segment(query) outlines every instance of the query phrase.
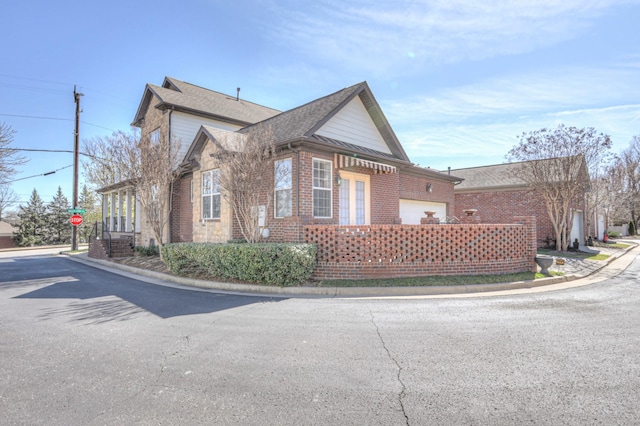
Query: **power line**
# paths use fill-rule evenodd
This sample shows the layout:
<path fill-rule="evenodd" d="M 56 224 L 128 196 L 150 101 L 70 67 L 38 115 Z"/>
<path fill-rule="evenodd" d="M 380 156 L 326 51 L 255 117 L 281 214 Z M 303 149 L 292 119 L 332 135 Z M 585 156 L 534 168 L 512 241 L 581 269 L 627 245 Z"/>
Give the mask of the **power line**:
<path fill-rule="evenodd" d="M 0 151 L 13 151 L 36 152 L 40 152 L 63 153 L 74 153 L 74 150 L 63 150 L 43 149 L 39 149 L 17 148 L 0 148 Z M 104 161 L 109 161 L 105 159 L 87 153 L 79 152 L 79 154 L 85 156 L 99 160 Z"/>
<path fill-rule="evenodd" d="M 38 79 L 19 76 L 15 76 L 0 74 L 0 77 L 5 78 L 12 78 L 17 79 L 34 81 L 44 83 L 48 83 L 62 85 L 70 86 L 71 84 L 70 83 L 60 82 L 48 80 L 44 80 Z"/>
<path fill-rule="evenodd" d="M 5 116 L 22 118 L 41 119 L 51 120 L 66 121 L 73 121 L 73 119 L 67 118 L 48 117 L 40 116 L 17 115 L 11 114 L 6 114 L 0 113 L 0 116 Z"/>
<path fill-rule="evenodd" d="M 38 116 L 20 115 L 10 114 L 6 114 L 0 113 L 0 116 L 4 116 L 21 118 L 40 119 L 50 120 L 65 121 L 74 121 L 73 119 L 67 118 L 50 117 Z M 81 123 L 91 126 L 103 129 L 112 131 L 116 131 L 116 130 L 84 121 Z"/>
<path fill-rule="evenodd" d="M 10 181 L 2 182 L 2 184 L 14 183 L 15 182 L 32 178 L 41 176 L 45 176 L 50 175 L 62 170 L 73 166 L 73 163 L 72 165 L 68 165 L 64 167 L 57 169 L 56 170 L 40 174 L 17 179 Z"/>

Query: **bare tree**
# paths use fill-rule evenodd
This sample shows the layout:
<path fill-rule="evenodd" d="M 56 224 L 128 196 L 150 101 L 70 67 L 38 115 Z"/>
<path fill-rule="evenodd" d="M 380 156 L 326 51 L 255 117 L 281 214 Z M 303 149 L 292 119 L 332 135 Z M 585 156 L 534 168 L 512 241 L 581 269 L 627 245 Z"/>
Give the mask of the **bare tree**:
<path fill-rule="evenodd" d="M 229 137 L 222 140 L 215 140 L 217 151 L 213 156 L 219 160 L 220 166 L 220 185 L 224 199 L 232 206 L 233 214 L 242 235 L 248 242 L 255 243 L 261 239 L 263 227 L 267 226 L 267 213 L 272 201 L 275 181 L 283 171 L 274 170 L 275 138 L 272 129 L 266 125 L 256 125 L 243 134 L 235 133 L 233 138 Z"/>
<path fill-rule="evenodd" d="M 90 159 L 82 162 L 85 179 L 88 183 L 96 188 L 104 187 L 129 180 L 135 179 L 139 176 L 140 162 L 140 150 L 138 146 L 140 142 L 140 135 L 138 131 L 134 130 L 129 133 L 117 131 L 106 137 L 97 137 L 84 141 L 84 151 Z"/>
<path fill-rule="evenodd" d="M 595 129 L 570 127 L 561 124 L 555 129 L 545 128 L 521 135 L 519 144 L 513 147 L 506 156 L 509 161 L 523 161 L 523 166 L 519 171 L 519 176 L 543 199 L 556 236 L 556 250 L 567 251 L 569 235 L 573 224 L 573 216 L 571 212 L 571 204 L 582 200 L 590 186 L 589 171 L 599 169 L 611 146 L 611 141 L 608 135 L 596 133 Z"/>
<path fill-rule="evenodd" d="M 0 221 L 4 218 L 5 213 L 9 206 L 13 204 L 17 204 L 19 200 L 19 196 L 13 190 L 10 186 L 4 185 L 0 183 Z"/>
<path fill-rule="evenodd" d="M 141 138 L 138 132 L 128 133 L 119 131 L 113 133 L 110 137 L 96 138 L 85 142 L 85 152 L 90 155 L 91 160 L 83 165 L 86 180 L 96 186 L 103 187 L 118 183 L 125 183 L 135 188 L 136 196 L 153 234 L 157 245 L 161 248 L 165 240 L 164 235 L 170 219 L 172 186 L 176 178 L 175 168 L 180 147 L 180 142 L 169 143 L 165 137 L 152 141 L 149 136 Z"/>
<path fill-rule="evenodd" d="M 13 136 L 15 132 L 12 127 L 0 121 L 0 184 L 6 183 L 16 172 L 16 167 L 26 163 L 28 160 L 22 156 L 15 150 L 10 148 L 10 145 L 13 141 Z"/>
<path fill-rule="evenodd" d="M 615 195 L 615 202 L 613 205 L 613 215 L 615 219 L 620 220 L 624 218 L 629 221 L 633 222 L 635 230 L 640 220 L 640 136 L 634 136 L 628 147 L 617 156 L 608 170 L 608 174 L 607 178 L 611 185 L 612 191 Z"/>
<path fill-rule="evenodd" d="M 160 249 L 161 256 L 165 233 L 169 224 L 172 202 L 173 185 L 178 175 L 175 170 L 180 149 L 180 142 L 169 143 L 165 138 L 161 138 L 158 143 L 152 142 L 150 138 L 143 138 L 138 146 L 141 158 L 139 175 L 134 179 L 137 197 L 154 235 L 156 243 Z"/>

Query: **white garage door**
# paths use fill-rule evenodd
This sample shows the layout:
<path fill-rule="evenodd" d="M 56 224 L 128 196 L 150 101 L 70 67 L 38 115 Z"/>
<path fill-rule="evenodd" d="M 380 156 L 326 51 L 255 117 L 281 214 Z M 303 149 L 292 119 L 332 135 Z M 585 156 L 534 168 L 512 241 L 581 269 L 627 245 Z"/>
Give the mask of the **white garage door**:
<path fill-rule="evenodd" d="M 402 220 L 402 224 L 420 224 L 420 219 L 426 217 L 424 211 L 436 211 L 435 218 L 445 219 L 447 212 L 447 204 L 445 203 L 428 202 L 424 201 L 408 200 L 404 200 L 400 199 L 400 216 Z"/>
<path fill-rule="evenodd" d="M 585 245 L 584 230 L 584 217 L 582 211 L 575 211 L 573 218 L 573 224 L 570 236 L 569 246 L 571 246 L 576 238 L 578 239 L 580 245 Z"/>

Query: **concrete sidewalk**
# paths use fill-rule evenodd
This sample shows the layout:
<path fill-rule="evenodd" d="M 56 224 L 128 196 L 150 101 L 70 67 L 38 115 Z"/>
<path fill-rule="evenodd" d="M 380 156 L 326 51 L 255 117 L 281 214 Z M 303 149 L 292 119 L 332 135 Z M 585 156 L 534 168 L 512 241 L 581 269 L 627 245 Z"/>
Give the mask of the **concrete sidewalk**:
<path fill-rule="evenodd" d="M 601 261 L 593 261 L 581 259 L 564 258 L 560 256 L 554 256 L 554 264 L 550 269 L 565 274 L 561 276 L 525 281 L 491 284 L 483 284 L 448 286 L 374 287 L 281 287 L 208 281 L 170 275 L 102 260 L 90 258 L 84 253 L 68 256 L 71 260 L 95 267 L 155 284 L 201 291 L 205 290 L 237 294 L 287 298 L 294 297 L 419 297 L 423 296 L 434 297 L 486 296 L 513 293 L 549 291 L 594 283 L 599 279 L 594 275 L 600 275 L 602 280 L 618 275 L 631 263 L 640 252 L 639 246 L 634 241 L 619 241 L 631 245 L 626 249 L 612 249 L 604 247 L 580 247 L 586 251 L 611 255 L 608 259 Z M 557 265 L 555 261 L 559 257 L 565 260 L 564 265 Z"/>

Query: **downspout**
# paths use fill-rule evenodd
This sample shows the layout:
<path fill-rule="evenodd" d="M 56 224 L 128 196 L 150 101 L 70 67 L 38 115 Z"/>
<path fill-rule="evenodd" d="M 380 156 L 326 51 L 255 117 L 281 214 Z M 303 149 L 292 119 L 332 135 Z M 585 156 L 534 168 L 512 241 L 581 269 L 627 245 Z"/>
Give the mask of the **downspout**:
<path fill-rule="evenodd" d="M 300 188 L 300 154 L 299 156 L 300 149 L 294 149 L 290 141 L 287 146 L 292 152 L 296 153 L 296 216 L 299 217 L 300 194 L 299 192 Z"/>
<path fill-rule="evenodd" d="M 168 229 L 167 242 L 170 243 L 172 242 L 171 215 L 172 209 L 173 187 L 173 180 L 170 185 L 169 201 L 168 212 Z M 173 105 L 169 111 L 168 124 L 168 132 L 169 154 L 169 158 L 172 158 L 171 154 L 172 144 L 171 145 L 172 137 L 171 131 L 172 129 L 172 114 L 174 110 Z M 174 165 L 171 165 L 172 170 Z"/>
<path fill-rule="evenodd" d="M 300 149 L 294 149 L 290 141 L 287 146 L 290 150 L 296 154 L 296 216 L 298 219 L 298 240 L 303 241 L 300 236 L 300 217 L 299 213 L 300 201 L 300 153 L 299 155 Z"/>

